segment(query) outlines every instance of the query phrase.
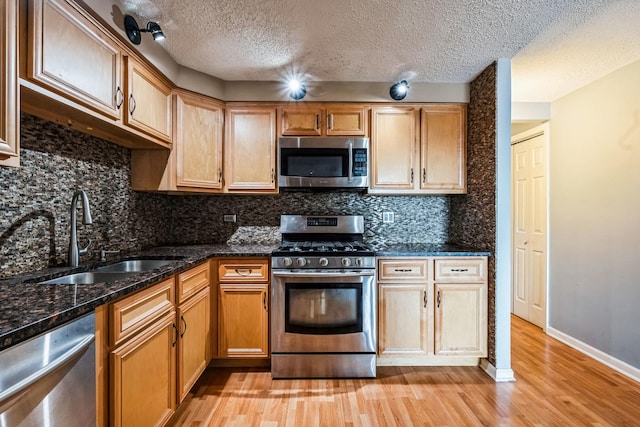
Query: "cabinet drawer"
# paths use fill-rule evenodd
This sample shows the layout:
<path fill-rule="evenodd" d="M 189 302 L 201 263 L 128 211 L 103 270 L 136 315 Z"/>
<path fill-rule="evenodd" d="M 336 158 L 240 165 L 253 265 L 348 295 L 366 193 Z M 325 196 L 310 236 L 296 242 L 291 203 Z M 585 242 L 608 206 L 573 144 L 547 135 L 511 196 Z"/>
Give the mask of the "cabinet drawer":
<path fill-rule="evenodd" d="M 178 303 L 182 303 L 191 296 L 208 286 L 210 282 L 210 274 L 209 261 L 202 264 L 178 275 L 177 286 L 177 293 Z"/>
<path fill-rule="evenodd" d="M 453 257 L 445 259 L 435 259 L 435 281 L 440 283 L 447 282 L 461 283 L 476 282 L 485 282 L 487 279 L 487 262 L 486 258 L 464 258 Z"/>
<path fill-rule="evenodd" d="M 157 284 L 149 288 L 136 293 L 112 304 L 110 312 L 112 329 L 111 327 L 110 341 L 111 345 L 118 345 L 129 337 L 155 321 L 162 315 L 173 309 L 174 295 L 175 291 L 174 282 L 174 276 Z"/>
<path fill-rule="evenodd" d="M 378 262 L 378 281 L 424 281 L 428 279 L 428 264 L 427 259 L 380 259 Z"/>
<path fill-rule="evenodd" d="M 268 265 L 268 260 L 228 260 L 226 261 L 220 261 L 218 269 L 218 277 L 220 282 L 263 282 L 268 281 L 268 274 L 269 270 Z"/>

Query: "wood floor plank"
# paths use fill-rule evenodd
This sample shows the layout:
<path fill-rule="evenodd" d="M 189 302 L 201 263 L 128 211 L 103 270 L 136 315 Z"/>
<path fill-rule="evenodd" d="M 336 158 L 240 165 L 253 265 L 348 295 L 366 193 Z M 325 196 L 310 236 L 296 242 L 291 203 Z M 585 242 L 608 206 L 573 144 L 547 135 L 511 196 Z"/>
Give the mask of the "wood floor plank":
<path fill-rule="evenodd" d="M 512 365 L 517 381 L 513 383 L 496 383 L 477 367 L 379 367 L 377 379 L 309 379 L 273 380 L 268 370 L 256 368 L 210 368 L 202 375 L 168 425 L 181 427 L 248 426 L 264 427 L 335 426 L 360 427 L 377 426 L 640 426 L 640 384 L 579 352 L 549 337 L 536 327 L 512 316 Z"/>

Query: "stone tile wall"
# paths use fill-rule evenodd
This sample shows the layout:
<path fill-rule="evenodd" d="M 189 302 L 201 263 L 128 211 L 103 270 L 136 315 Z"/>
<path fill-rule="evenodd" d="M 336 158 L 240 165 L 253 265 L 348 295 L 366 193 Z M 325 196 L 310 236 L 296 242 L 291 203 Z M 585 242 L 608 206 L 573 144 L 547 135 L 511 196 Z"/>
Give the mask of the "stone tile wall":
<path fill-rule="evenodd" d="M 483 71 L 470 85 L 470 102 L 468 108 L 467 168 L 468 194 L 463 196 L 451 196 L 449 240 L 452 242 L 495 253 L 496 233 L 496 213 L 495 209 L 496 181 L 496 64 L 494 63 Z M 489 362 L 495 365 L 495 280 L 496 274 L 495 257 L 489 257 L 489 304 L 488 308 L 489 322 Z"/>

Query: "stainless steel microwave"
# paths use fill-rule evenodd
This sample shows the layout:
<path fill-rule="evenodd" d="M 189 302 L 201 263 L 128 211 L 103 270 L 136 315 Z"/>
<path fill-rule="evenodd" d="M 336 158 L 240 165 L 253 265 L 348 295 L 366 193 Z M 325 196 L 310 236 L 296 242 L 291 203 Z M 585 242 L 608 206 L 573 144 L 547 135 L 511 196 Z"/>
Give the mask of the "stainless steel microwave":
<path fill-rule="evenodd" d="M 362 190 L 368 188 L 369 162 L 369 139 L 360 137 L 334 137 L 320 138 L 284 137 L 278 139 L 278 183 L 280 188 L 319 189 L 347 189 Z"/>

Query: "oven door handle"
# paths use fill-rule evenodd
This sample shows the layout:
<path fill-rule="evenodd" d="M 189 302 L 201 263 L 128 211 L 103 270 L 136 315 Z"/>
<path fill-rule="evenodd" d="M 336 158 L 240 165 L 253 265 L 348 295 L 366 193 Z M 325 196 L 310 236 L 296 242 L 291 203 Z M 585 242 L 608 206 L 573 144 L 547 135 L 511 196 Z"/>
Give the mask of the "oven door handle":
<path fill-rule="evenodd" d="M 275 277 L 293 277 L 322 278 L 326 278 L 330 277 L 335 278 L 358 277 L 366 277 L 375 275 L 375 270 L 368 271 L 346 272 L 340 272 L 342 271 L 334 272 L 330 271 L 314 272 L 295 272 L 287 271 L 279 272 L 281 271 L 272 270 L 272 275 Z"/>

